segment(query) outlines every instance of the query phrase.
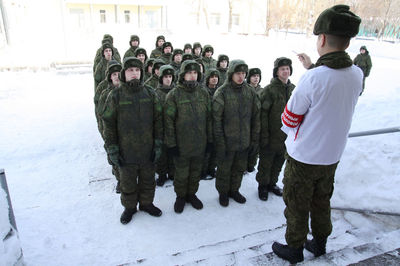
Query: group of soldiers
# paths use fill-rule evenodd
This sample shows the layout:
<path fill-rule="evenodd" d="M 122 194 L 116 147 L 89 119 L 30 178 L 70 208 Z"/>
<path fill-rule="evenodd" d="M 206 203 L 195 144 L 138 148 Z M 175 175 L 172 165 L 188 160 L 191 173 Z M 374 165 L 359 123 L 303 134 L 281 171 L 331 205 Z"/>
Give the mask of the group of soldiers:
<path fill-rule="evenodd" d="M 116 191 L 121 194 L 121 202 L 124 208 L 120 221 L 124 224 L 130 222 L 139 205 L 139 209 L 155 216 L 160 216 L 163 212 L 153 204 L 156 185 L 161 186 L 168 180 L 173 180 L 176 197 L 174 207 L 175 213 L 181 213 L 187 201 L 196 209 L 203 209 L 203 203 L 196 195 L 200 180 L 216 178 L 216 188 L 219 194 L 219 204 L 225 207 L 229 205 L 229 198 L 243 204 L 247 199 L 239 192 L 244 172 L 253 172 L 259 156 L 257 178 L 259 199 L 267 201 L 269 191 L 282 197 L 282 189 L 276 185 L 284 160 L 286 135 L 281 130 L 281 114 L 295 86 L 290 82 L 289 77 L 293 72 L 291 59 L 281 56 L 274 61 L 273 76 L 269 85 L 264 88 L 260 87 L 261 73 L 260 68 L 251 68 L 242 60 L 230 60 L 226 54 L 219 55 L 217 60 L 213 58 L 214 50 L 211 45 L 185 44 L 183 49 L 173 49 L 171 42 L 166 41 L 164 36 L 157 36 L 155 48 L 148 57 L 145 49 L 140 47 L 140 37 L 132 34 L 129 42 L 130 47 L 125 53 L 121 63 L 121 56 L 113 45 L 112 35 L 105 34 L 94 61 L 95 101 L 95 111 L 99 131 L 103 139 L 109 162 L 117 179 Z M 155 181 L 155 173 L 159 175 Z"/>

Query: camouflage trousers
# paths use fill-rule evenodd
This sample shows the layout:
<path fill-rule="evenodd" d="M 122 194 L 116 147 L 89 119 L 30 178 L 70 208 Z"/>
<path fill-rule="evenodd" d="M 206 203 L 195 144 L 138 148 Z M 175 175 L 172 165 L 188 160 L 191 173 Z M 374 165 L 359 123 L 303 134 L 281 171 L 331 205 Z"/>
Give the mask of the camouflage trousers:
<path fill-rule="evenodd" d="M 283 191 L 283 197 L 286 207 L 284 212 L 287 222 L 287 227 L 285 236 L 287 244 L 291 247 L 296 248 L 301 248 L 306 241 L 309 228 L 308 221 L 311 216 L 311 227 L 313 237 L 317 239 L 325 239 L 331 234 L 332 230 L 330 200 L 333 192 L 334 176 L 338 163 L 330 165 L 313 165 L 302 163 L 288 156 L 285 169 L 283 182 L 284 186 Z"/>
<path fill-rule="evenodd" d="M 121 200 L 122 205 L 126 208 L 136 208 L 138 202 L 142 205 L 147 205 L 153 202 L 154 198 L 155 190 L 155 175 L 154 164 L 150 162 L 139 165 L 137 164 L 130 164 L 124 165 L 119 168 L 120 178 Z"/>
<path fill-rule="evenodd" d="M 247 165 L 248 169 L 254 168 L 256 166 L 257 162 L 257 161 L 259 154 L 257 153 L 258 154 L 250 155 L 248 157 L 248 163 Z"/>
<path fill-rule="evenodd" d="M 261 186 L 274 185 L 277 183 L 279 175 L 285 160 L 285 155 L 286 151 L 285 149 L 277 150 L 273 150 L 268 147 L 260 149 L 260 157 L 258 167 L 258 171 L 256 176 L 256 180 Z"/>
<path fill-rule="evenodd" d="M 174 166 L 173 158 L 167 154 L 167 147 L 164 145 L 162 145 L 162 150 L 161 155 L 157 163 L 156 170 L 156 171 L 159 176 L 168 174 L 168 176 L 174 176 L 175 169 Z"/>
<path fill-rule="evenodd" d="M 205 153 L 204 160 L 203 159 L 202 173 L 207 173 L 213 170 L 215 170 L 216 166 L 216 152 L 214 151 L 210 153 Z"/>
<path fill-rule="evenodd" d="M 173 183 L 175 192 L 178 197 L 185 197 L 188 195 L 194 195 L 198 190 L 203 162 L 203 156 L 195 157 L 188 157 L 190 158 L 179 156 L 181 157 L 174 157 L 175 172 L 174 181 Z"/>
<path fill-rule="evenodd" d="M 243 151 L 227 151 L 225 158 L 217 163 L 218 164 L 217 168 L 216 177 L 216 188 L 219 193 L 225 194 L 231 192 L 239 191 L 241 185 L 243 174 L 247 167 L 248 151 L 247 150 Z"/>

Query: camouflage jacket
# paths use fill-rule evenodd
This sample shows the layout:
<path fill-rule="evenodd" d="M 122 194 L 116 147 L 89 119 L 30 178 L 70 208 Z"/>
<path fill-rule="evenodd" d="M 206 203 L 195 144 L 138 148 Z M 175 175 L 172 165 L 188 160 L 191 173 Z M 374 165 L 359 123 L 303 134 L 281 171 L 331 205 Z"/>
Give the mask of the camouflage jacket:
<path fill-rule="evenodd" d="M 261 116 L 260 147 L 264 147 L 267 145 L 274 150 L 278 150 L 285 149 L 285 146 L 284 142 L 287 136 L 281 129 L 282 125 L 281 116 L 288 101 L 295 87 L 289 80 L 287 84 L 282 83 L 278 78 L 272 78 L 270 84 L 260 91 L 258 92 L 260 97 L 261 105 Z"/>
<path fill-rule="evenodd" d="M 208 69 L 215 68 L 216 68 L 217 62 L 216 60 L 211 57 L 212 58 L 202 57 L 201 60 L 203 64 L 205 69 L 204 68 L 204 73 L 206 73 Z M 220 84 L 222 84 L 221 82 Z"/>
<path fill-rule="evenodd" d="M 250 144 L 254 143 L 258 144 L 260 128 L 260 103 L 257 95 L 254 89 L 249 88 L 249 85 L 245 82 L 239 86 L 232 85 L 233 82 L 226 81 L 222 86 L 218 88 L 213 97 L 212 110 L 213 108 L 213 125 L 215 145 L 217 149 L 222 149 L 230 151 L 243 151 L 249 148 Z"/>
<path fill-rule="evenodd" d="M 159 77 L 155 76 L 157 75 L 153 75 L 145 81 L 144 84 L 150 87 L 155 91 L 158 86 L 159 82 Z"/>
<path fill-rule="evenodd" d="M 162 48 L 156 48 L 153 50 L 152 51 L 150 55 L 150 58 L 158 58 L 163 54 L 162 52 Z"/>
<path fill-rule="evenodd" d="M 370 71 L 372 67 L 372 63 L 370 55 L 367 53 L 363 54 L 359 54 L 355 57 L 354 62 L 354 64 L 361 68 L 362 72 L 363 70 L 364 77 L 368 77 L 370 73 Z"/>
<path fill-rule="evenodd" d="M 211 104 L 211 100 L 206 90 L 199 85 L 192 89 L 190 89 L 179 83 L 167 95 L 164 111 L 165 133 L 165 144 L 169 147 L 177 146 L 182 157 L 186 157 L 203 156 L 204 154 L 207 142 L 212 143 L 212 127 Z"/>
<path fill-rule="evenodd" d="M 96 90 L 98 85 L 106 78 L 106 74 L 108 63 L 108 62 L 103 56 L 100 61 L 97 65 L 94 73 L 95 89 Z"/>
<path fill-rule="evenodd" d="M 102 53 L 102 47 L 100 47 L 96 52 L 96 53 L 93 66 L 93 71 L 94 73 L 97 65 L 101 60 L 103 58 Z M 117 49 L 118 48 L 113 47 L 113 59 L 121 63 L 121 57 Z"/>
<path fill-rule="evenodd" d="M 158 98 L 154 91 L 150 88 L 141 84 L 136 88 L 130 88 L 126 83 L 122 82 L 120 86 L 112 91 L 107 98 L 102 116 L 103 122 L 103 133 L 106 149 L 116 145 L 119 147 L 120 157 L 122 164 L 139 164 L 148 162 L 151 158 L 155 140 L 162 140 L 163 129 L 162 120 L 162 108 Z"/>
<path fill-rule="evenodd" d="M 128 57 L 135 57 L 135 52 L 138 47 L 137 46 L 133 47 L 135 46 L 131 46 L 125 53 L 123 57 L 123 59 L 127 58 Z"/>
<path fill-rule="evenodd" d="M 172 55 L 170 54 L 164 54 L 164 53 L 160 55 L 159 58 L 160 59 L 166 64 L 170 64 L 172 59 Z"/>
<path fill-rule="evenodd" d="M 224 84 L 225 81 L 227 77 L 227 70 L 229 69 L 225 68 L 217 68 L 218 72 L 219 70 L 220 75 L 219 80 L 219 84 Z"/>

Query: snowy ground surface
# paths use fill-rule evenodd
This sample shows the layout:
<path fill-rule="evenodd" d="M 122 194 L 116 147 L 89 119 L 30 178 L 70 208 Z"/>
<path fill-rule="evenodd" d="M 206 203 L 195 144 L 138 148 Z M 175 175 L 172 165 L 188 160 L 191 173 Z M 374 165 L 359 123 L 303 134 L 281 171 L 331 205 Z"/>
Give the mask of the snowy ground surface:
<path fill-rule="evenodd" d="M 231 201 L 228 208 L 220 207 L 214 181 L 201 181 L 198 195 L 205 205 L 200 212 L 187 205 L 183 213 L 178 216 L 173 210 L 175 195 L 171 182 L 156 190 L 155 203 L 164 211 L 159 219 L 139 211 L 127 226 L 118 222 L 122 209 L 119 197 L 114 191 L 115 182 L 98 132 L 94 115 L 92 72 L 86 67 L 76 69 L 41 71 L 0 72 L 0 167 L 5 169 L 26 265 L 114 265 L 125 264 L 156 265 L 191 264 L 210 265 L 238 265 L 263 264 L 253 258 L 270 252 L 273 241 L 284 241 L 285 219 L 283 214 L 284 204 L 282 198 L 271 195 L 267 202 L 261 202 L 257 196 L 255 173 L 244 175 L 241 191 L 248 199 L 244 206 Z M 332 206 L 400 213 L 400 133 L 350 138 L 337 171 Z M 348 51 L 353 59 L 361 45 L 366 44 L 372 54 L 373 68 L 366 84 L 366 90 L 357 104 L 351 132 L 400 126 L 400 64 L 399 45 L 375 41 L 354 40 Z M 231 59 L 242 58 L 252 67 L 259 67 L 263 72 L 261 86 L 267 85 L 272 74 L 273 60 L 281 55 L 292 58 L 294 66 L 292 81 L 295 85 L 304 71 L 292 50 L 308 53 L 316 61 L 315 38 L 307 39 L 299 35 L 278 35 L 267 38 L 259 36 L 228 36 L 220 37 L 194 36 L 186 40 L 171 36 L 170 40 L 176 40 L 176 47 L 182 47 L 185 42 L 200 41 L 204 44 L 211 43 L 215 48 L 215 57 L 221 53 L 228 54 Z M 334 228 L 327 247 L 329 252 L 351 248 L 370 243 L 381 246 L 385 252 L 400 247 L 400 217 L 357 213 L 333 210 L 332 217 Z M 346 256 L 333 257 L 332 262 L 341 265 L 364 260 L 348 251 Z M 98 47 L 88 47 L 87 53 L 91 59 Z M 285 265 L 282 260 L 275 259 L 270 264 Z M 306 261 L 312 258 L 311 253 L 305 252 Z M 122 54 L 128 47 L 118 47 Z M 154 44 L 150 45 L 146 49 L 150 52 Z M 374 255 L 368 250 L 364 256 Z M 222 49 L 228 43 L 230 48 Z"/>

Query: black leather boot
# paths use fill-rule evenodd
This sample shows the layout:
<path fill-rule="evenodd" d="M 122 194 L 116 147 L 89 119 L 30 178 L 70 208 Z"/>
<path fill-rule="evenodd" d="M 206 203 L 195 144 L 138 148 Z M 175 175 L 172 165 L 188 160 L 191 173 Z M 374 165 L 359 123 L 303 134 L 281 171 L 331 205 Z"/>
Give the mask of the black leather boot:
<path fill-rule="evenodd" d="M 198 198 L 196 195 L 188 195 L 187 198 L 187 202 L 191 203 L 191 204 L 195 209 L 199 210 L 203 208 L 203 204 Z"/>
<path fill-rule="evenodd" d="M 278 196 L 282 196 L 283 194 L 281 187 L 280 189 L 276 184 L 274 185 L 268 185 L 267 187 L 268 191 L 272 192 L 273 193 Z"/>
<path fill-rule="evenodd" d="M 238 191 L 233 191 L 235 192 L 232 192 L 228 195 L 232 198 L 237 202 L 241 204 L 244 204 L 246 202 L 246 198 Z"/>
<path fill-rule="evenodd" d="M 326 254 L 326 246 L 327 240 L 325 239 L 321 240 L 313 238 L 312 240 L 307 240 L 305 244 L 305 249 L 314 254 L 315 257 L 318 257 L 322 255 Z"/>
<path fill-rule="evenodd" d="M 165 183 L 167 179 L 167 178 L 166 174 L 163 174 L 159 175 L 159 176 L 156 181 L 157 186 L 163 186 Z"/>
<path fill-rule="evenodd" d="M 229 205 L 229 198 L 227 194 L 223 193 L 222 193 L 220 194 L 219 195 L 219 202 L 221 206 L 226 207 Z"/>
<path fill-rule="evenodd" d="M 132 209 L 125 208 L 125 209 L 121 215 L 120 220 L 120 221 L 122 224 L 126 224 L 130 222 L 132 220 L 132 216 L 137 212 L 137 209 L 136 208 Z"/>
<path fill-rule="evenodd" d="M 184 197 L 177 197 L 174 205 L 174 211 L 177 213 L 182 213 L 185 205 L 186 201 Z"/>
<path fill-rule="evenodd" d="M 268 191 L 266 187 L 266 186 L 259 185 L 258 188 L 258 193 L 259 199 L 263 201 L 267 201 L 268 199 Z"/>
<path fill-rule="evenodd" d="M 284 245 L 277 242 L 273 242 L 272 249 L 275 254 L 279 257 L 290 262 L 292 264 L 298 263 L 303 261 L 304 259 L 303 251 L 303 247 L 299 248 L 292 248 L 287 245 Z"/>
<path fill-rule="evenodd" d="M 161 216 L 162 215 L 162 211 L 152 203 L 151 203 L 147 205 L 139 205 L 139 209 L 146 212 L 151 215 L 157 217 Z"/>

